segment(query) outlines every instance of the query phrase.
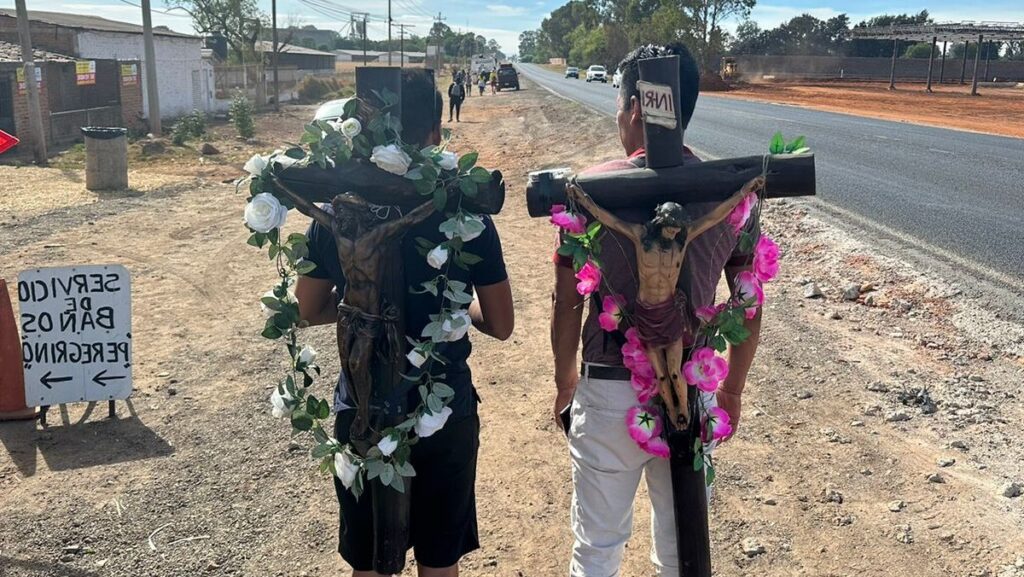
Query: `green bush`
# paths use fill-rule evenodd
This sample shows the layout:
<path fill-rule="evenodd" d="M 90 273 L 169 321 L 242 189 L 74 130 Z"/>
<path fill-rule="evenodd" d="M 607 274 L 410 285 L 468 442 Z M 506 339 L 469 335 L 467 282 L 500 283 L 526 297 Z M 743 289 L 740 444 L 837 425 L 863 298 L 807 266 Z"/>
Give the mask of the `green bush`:
<path fill-rule="evenodd" d="M 233 98 L 229 110 L 230 118 L 239 136 L 245 139 L 252 138 L 255 133 L 254 119 L 253 118 L 254 108 L 252 104 L 243 93 L 237 92 Z"/>
<path fill-rule="evenodd" d="M 204 114 L 197 110 L 193 110 L 193 112 L 180 118 L 174 125 L 172 129 L 171 140 L 174 145 L 180 146 L 189 140 L 203 137 L 206 132 L 206 119 Z"/>
<path fill-rule="evenodd" d="M 300 82 L 297 90 L 299 99 L 305 102 L 317 102 L 321 101 L 327 96 L 337 92 L 342 88 L 337 80 L 329 77 L 325 78 L 321 78 L 313 76 L 306 76 Z"/>

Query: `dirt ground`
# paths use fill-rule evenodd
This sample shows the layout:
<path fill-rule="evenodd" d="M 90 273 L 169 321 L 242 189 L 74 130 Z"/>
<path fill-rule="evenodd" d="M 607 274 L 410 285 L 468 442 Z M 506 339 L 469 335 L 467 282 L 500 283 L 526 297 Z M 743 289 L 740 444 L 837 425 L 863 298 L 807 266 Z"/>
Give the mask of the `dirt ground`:
<path fill-rule="evenodd" d="M 980 87 L 978 97 L 970 95 L 971 85 L 933 85 L 933 94 L 926 93 L 924 84 L 897 84 L 897 91 L 888 91 L 888 83 L 860 82 L 832 82 L 808 84 L 746 84 L 735 90 L 715 95 L 788 104 L 863 116 L 1024 138 L 1024 88 Z"/>
<path fill-rule="evenodd" d="M 183 576 L 210 575 L 292 576 L 347 575 L 336 549 L 337 509 L 330 480 L 317 474 L 303 444 L 291 444 L 287 424 L 270 417 L 268 397 L 284 358 L 276 345 L 262 338 L 258 297 L 273 283 L 273 268 L 249 245 L 241 219 L 244 196 L 222 181 L 238 176 L 243 159 L 297 133 L 313 108 L 289 107 L 279 115 L 260 116 L 257 144 L 236 143 L 222 126 L 213 141 L 225 154 L 205 158 L 189 148 L 146 160 L 133 156 L 130 193 L 100 196 L 85 192 L 73 156 L 59 169 L 0 167 L 0 178 L 23 183 L 19 192 L 0 195 L 0 276 L 11 280 L 24 268 L 88 263 L 123 263 L 132 272 L 136 393 L 114 422 L 93 414 L 84 424 L 79 404 L 44 430 L 31 423 L 0 423 L 0 575 L 15 577 Z M 946 281 L 916 270 L 818 219 L 812 202 L 775 202 L 765 213 L 765 228 L 783 246 L 782 276 L 769 287 L 762 342 L 750 379 L 739 434 L 718 452 L 718 480 L 711 516 L 715 574 L 729 576 L 1023 577 L 1024 568 L 1024 499 L 1001 496 L 1004 483 L 1024 480 L 1024 410 L 1018 401 L 1024 368 L 1024 331 Z M 524 83 L 524 90 L 468 99 L 455 130 L 456 150 L 478 149 L 482 166 L 499 167 L 509 180 L 506 208 L 496 219 L 504 244 L 517 310 L 516 334 L 503 344 L 474 333 L 473 373 L 481 395 L 482 440 L 477 489 L 482 548 L 462 561 L 463 575 L 524 577 L 565 575 L 571 544 L 568 522 L 570 471 L 566 443 L 549 418 L 554 389 L 547 333 L 553 233 L 545 220 L 527 218 L 523 190 L 526 172 L 547 166 L 585 166 L 621 154 L 611 121 Z M 648 511 L 642 491 L 622 575 L 650 575 Z M 323 353 L 326 391 L 338 369 L 332 328 L 310 329 L 311 344 Z M 756 539 L 765 552 L 747 556 L 740 547 L 745 539 Z M 849 283 L 866 285 L 856 301 L 841 300 Z M 819 285 L 823 298 L 803 297 L 808 282 Z M 286 228 L 301 231 L 306 219 L 292 214 Z"/>

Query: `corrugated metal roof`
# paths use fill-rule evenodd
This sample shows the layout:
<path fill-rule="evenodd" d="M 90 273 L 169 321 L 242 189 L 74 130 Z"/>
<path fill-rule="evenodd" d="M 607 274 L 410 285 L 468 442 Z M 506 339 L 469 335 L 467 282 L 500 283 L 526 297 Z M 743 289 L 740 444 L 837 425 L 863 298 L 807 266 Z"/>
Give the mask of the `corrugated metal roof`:
<path fill-rule="evenodd" d="M 338 49 L 333 51 L 336 54 L 346 54 L 354 56 L 363 56 L 364 52 L 358 49 Z M 386 52 L 367 50 L 365 53 L 367 57 L 374 56 L 378 56 L 383 54 L 387 54 Z"/>
<path fill-rule="evenodd" d="M 0 62 L 8 63 L 13 62 L 22 63 L 22 51 L 19 45 L 3 41 L 0 41 Z M 67 56 L 42 50 L 34 49 L 33 56 L 35 62 L 71 62 L 75 60 L 74 58 Z"/>
<path fill-rule="evenodd" d="M 279 44 L 282 53 L 301 54 L 336 57 L 334 53 L 317 50 L 290 44 Z M 273 50 L 273 41 L 257 41 L 256 46 L 257 50 L 266 53 L 271 53 Z"/>
<path fill-rule="evenodd" d="M 143 26 L 135 24 L 110 20 L 96 16 L 42 11 L 28 11 L 29 20 L 46 23 L 69 28 L 131 34 L 143 34 Z M 153 31 L 154 35 L 187 38 L 199 38 L 196 36 L 172 31 L 164 27 L 155 27 Z M 16 18 L 16 10 L 8 8 L 0 9 L 0 16 Z"/>

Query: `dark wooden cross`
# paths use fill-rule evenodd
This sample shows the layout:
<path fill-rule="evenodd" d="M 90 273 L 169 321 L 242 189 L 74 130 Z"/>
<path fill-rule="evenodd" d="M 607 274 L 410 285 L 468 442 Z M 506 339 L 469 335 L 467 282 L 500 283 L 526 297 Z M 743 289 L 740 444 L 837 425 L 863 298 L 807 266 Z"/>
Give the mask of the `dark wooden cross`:
<path fill-rule="evenodd" d="M 292 166 L 271 177 L 277 195 L 290 199 L 297 209 L 313 219 L 333 235 L 338 247 L 338 258 L 347 280 L 340 303 L 337 330 L 339 353 L 350 399 L 354 400 L 356 415 L 350 430 L 352 444 L 362 457 L 379 441 L 381 431 L 405 421 L 411 409 L 405 401 L 415 384 L 401 376 L 406 372 L 404 323 L 404 301 L 409 288 L 405 282 L 400 245 L 406 230 L 434 213 L 433 196 L 417 193 L 413 181 L 382 171 L 363 159 L 327 169 Z M 374 543 L 373 562 L 376 573 L 391 575 L 403 572 L 409 539 L 411 479 L 407 479 L 404 493 L 377 483 L 367 482 L 363 497 L 372 499 Z M 401 114 L 402 74 L 401 68 L 357 68 L 357 94 L 362 125 L 367 128 L 371 115 L 386 108 L 393 116 Z M 462 206 L 471 211 L 490 214 L 500 211 L 505 197 L 501 173 L 494 170 L 489 188 L 462 199 Z M 461 191 L 454 189 L 449 195 L 449 207 L 458 204 Z M 397 96 L 397 102 L 384 102 L 381 97 L 386 91 Z M 318 203 L 331 203 L 333 211 L 322 209 Z M 379 211 L 376 207 L 399 207 L 395 210 Z M 390 216 L 383 221 L 375 216 L 384 212 Z"/>
<path fill-rule="evenodd" d="M 592 214 L 605 225 L 628 233 L 632 227 L 619 221 L 611 212 L 624 208 L 646 208 L 652 211 L 661 203 L 672 202 L 681 204 L 718 202 L 723 204 L 711 214 L 718 218 L 735 204 L 738 191 L 754 187 L 763 189 L 765 198 L 815 195 L 814 158 L 812 154 L 745 157 L 684 165 L 683 130 L 679 116 L 680 100 L 679 62 L 677 55 L 639 60 L 639 98 L 644 118 L 646 167 L 591 175 L 575 176 L 565 169 L 532 173 L 526 194 L 529 214 L 534 217 L 548 216 L 553 204 L 565 204 L 567 196 L 591 209 Z M 711 565 L 705 475 L 703 470 L 694 471 L 695 445 L 701 438 L 700 423 L 697 412 L 697 393 L 694 387 L 686 387 L 685 399 L 677 399 L 691 417 L 670 423 L 668 439 L 675 514 L 680 577 L 711 577 Z M 671 388 L 661 387 L 662 395 L 672 396 Z M 665 260 L 675 266 L 684 256 Z M 670 397 L 666 402 L 671 411 L 676 402 Z M 687 230 L 702 223 L 691 223 Z M 638 229 L 633 236 L 639 236 L 643 231 Z M 640 271 L 642 285 L 645 271 Z"/>

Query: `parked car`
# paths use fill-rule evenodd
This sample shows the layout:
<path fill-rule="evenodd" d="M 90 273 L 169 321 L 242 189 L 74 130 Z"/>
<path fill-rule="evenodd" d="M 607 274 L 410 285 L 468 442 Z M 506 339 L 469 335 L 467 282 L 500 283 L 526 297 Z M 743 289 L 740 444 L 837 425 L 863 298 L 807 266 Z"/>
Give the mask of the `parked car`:
<path fill-rule="evenodd" d="M 513 88 L 518 91 L 520 88 L 518 74 L 512 64 L 508 63 L 500 64 L 497 74 L 498 75 L 496 88 L 499 92 L 503 88 Z"/>
<path fill-rule="evenodd" d="M 598 81 L 605 83 L 607 82 L 606 71 L 605 67 L 600 65 L 592 65 L 587 69 L 586 76 L 586 82 Z"/>
<path fill-rule="evenodd" d="M 612 81 L 612 86 L 616 88 L 620 87 L 622 79 L 622 71 L 617 69 L 613 76 Z"/>
<path fill-rule="evenodd" d="M 579 67 L 567 67 L 565 71 L 565 78 L 570 78 L 570 77 L 578 79 L 579 77 Z"/>

